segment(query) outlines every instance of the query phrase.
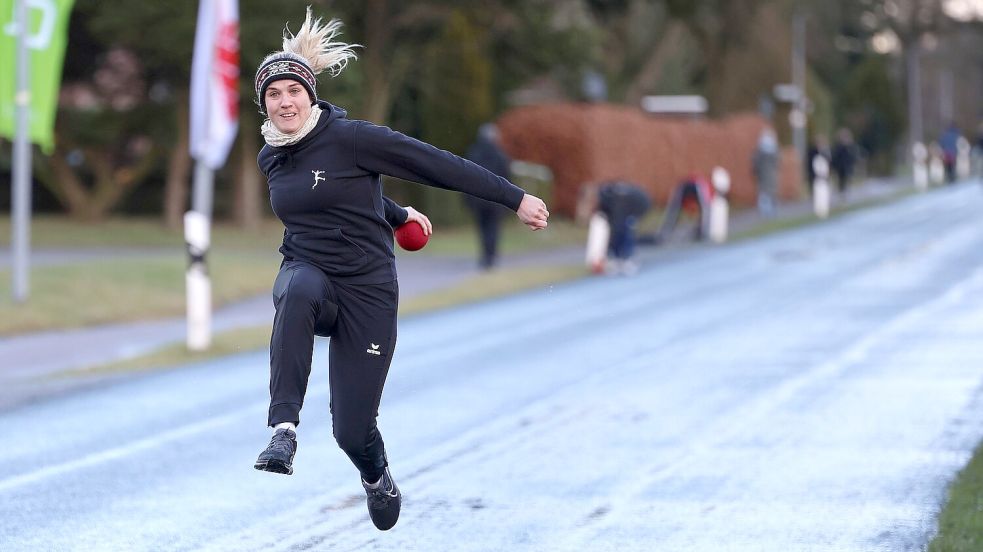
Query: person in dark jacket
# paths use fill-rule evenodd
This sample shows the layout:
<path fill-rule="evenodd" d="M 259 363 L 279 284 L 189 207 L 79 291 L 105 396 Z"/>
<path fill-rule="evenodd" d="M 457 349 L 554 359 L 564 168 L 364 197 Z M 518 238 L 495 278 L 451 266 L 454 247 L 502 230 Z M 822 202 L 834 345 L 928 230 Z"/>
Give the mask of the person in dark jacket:
<path fill-rule="evenodd" d="M 465 202 L 472 212 L 478 227 L 481 249 L 479 266 L 486 270 L 493 268 L 497 261 L 499 228 L 501 216 L 507 210 L 500 204 L 471 195 L 465 195 Z M 465 155 L 467 159 L 504 178 L 509 178 L 511 161 L 499 145 L 499 135 L 497 127 L 492 123 L 486 123 L 480 127 L 476 140 L 468 149 Z"/>
<path fill-rule="evenodd" d="M 473 163 L 382 126 L 347 118 L 345 110 L 317 98 L 315 75 L 325 70 L 336 76 L 355 55 L 350 45 L 333 41 L 342 23 L 334 19 L 323 25 L 308 12 L 304 23 L 296 35 L 285 34 L 283 50 L 270 54 L 260 64 L 253 84 L 261 112 L 267 115 L 261 129 L 266 144 L 258 155 L 258 165 L 268 180 L 271 206 L 285 227 L 280 253 L 284 259 L 272 288 L 275 311 L 270 351 L 271 371 L 268 425 L 274 428 L 273 438 L 254 464 L 258 470 L 290 474 L 297 446 L 296 433 L 310 373 L 315 335 L 329 336 L 330 409 L 335 440 L 359 471 L 373 524 L 382 531 L 391 528 L 398 519 L 402 497 L 390 474 L 384 443 L 376 423 L 381 396 L 395 347 L 398 300 L 397 274 L 393 249 L 393 226 L 410 219 L 419 222 L 428 234 L 432 230 L 427 218 L 413 209 L 401 207 L 382 195 L 381 175 L 390 175 L 432 186 L 468 193 L 506 206 L 534 231 L 546 228 L 549 213 L 543 201 Z"/>
<path fill-rule="evenodd" d="M 939 139 L 939 145 L 943 153 L 943 163 L 945 171 L 945 175 L 947 183 L 953 183 L 956 179 L 956 166 L 959 150 L 959 142 L 961 138 L 960 129 L 953 120 L 947 126 Z"/>
<path fill-rule="evenodd" d="M 841 128 L 837 133 L 837 141 L 831 152 L 830 166 L 836 175 L 838 190 L 842 197 L 848 192 L 850 182 L 858 156 L 857 152 L 857 148 L 854 142 L 852 134 L 849 129 Z"/>
<path fill-rule="evenodd" d="M 778 185 L 778 174 L 780 159 L 780 152 L 776 136 L 772 128 L 766 128 L 761 132 L 757 148 L 752 156 L 752 168 L 756 180 L 758 196 L 758 210 L 763 217 L 770 217 L 774 216 L 776 209 Z"/>
<path fill-rule="evenodd" d="M 634 183 L 620 180 L 603 183 L 598 190 L 598 210 L 604 214 L 610 226 L 609 251 L 613 270 L 618 273 L 630 275 L 637 271 L 637 265 L 634 260 L 636 244 L 636 225 L 651 207 L 651 199 L 642 187 Z"/>

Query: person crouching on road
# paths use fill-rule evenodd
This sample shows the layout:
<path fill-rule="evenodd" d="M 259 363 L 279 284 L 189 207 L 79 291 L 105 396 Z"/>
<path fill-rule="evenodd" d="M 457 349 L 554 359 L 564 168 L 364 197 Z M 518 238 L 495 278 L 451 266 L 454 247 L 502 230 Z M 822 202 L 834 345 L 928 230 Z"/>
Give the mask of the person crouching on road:
<path fill-rule="evenodd" d="M 382 392 L 396 343 L 398 288 L 393 246 L 393 227 L 410 219 L 420 223 L 428 235 L 433 230 L 427 217 L 410 207 L 401 207 L 382 195 L 381 175 L 389 175 L 431 186 L 463 192 L 508 206 L 532 230 L 546 229 L 549 213 L 543 201 L 509 182 L 468 161 L 383 126 L 347 118 L 345 110 L 317 98 L 315 75 L 326 70 L 334 77 L 355 57 L 352 45 L 334 41 L 342 22 L 314 20 L 308 7 L 306 19 L 296 35 L 285 32 L 282 51 L 273 52 L 261 61 L 255 77 L 255 93 L 262 113 L 267 117 L 260 128 L 266 143 L 258 155 L 258 165 L 268 180 L 271 206 L 285 227 L 281 248 L 282 264 L 273 286 L 274 317 L 270 351 L 271 374 L 268 425 L 274 428 L 272 440 L 255 462 L 256 469 L 290 475 L 297 446 L 296 432 L 311 370 L 314 335 L 329 336 L 329 368 L 330 406 L 334 437 L 360 473 L 372 522 L 382 531 L 391 528 L 398 519 L 402 497 L 391 475 L 383 441 L 376 422 Z"/>

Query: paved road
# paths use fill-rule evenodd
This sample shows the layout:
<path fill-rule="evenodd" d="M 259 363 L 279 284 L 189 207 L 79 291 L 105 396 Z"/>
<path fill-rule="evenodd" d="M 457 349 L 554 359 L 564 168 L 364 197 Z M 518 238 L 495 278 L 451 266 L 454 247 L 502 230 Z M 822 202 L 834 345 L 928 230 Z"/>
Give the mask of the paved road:
<path fill-rule="evenodd" d="M 405 500 L 403 519 L 389 534 L 371 528 L 355 473 L 332 443 L 327 419 L 326 354 L 321 343 L 302 427 L 294 477 L 255 472 L 250 465 L 265 442 L 266 354 L 248 354 L 138 378 L 1 413 L 0 548 L 6 550 L 475 550 L 884 551 L 919 550 L 930 537 L 946 486 L 983 435 L 983 223 L 978 215 L 983 199 L 979 188 L 962 185 L 785 234 L 725 247 L 700 247 L 644 269 L 637 277 L 590 279 L 498 301 L 406 319 L 379 419 Z"/>

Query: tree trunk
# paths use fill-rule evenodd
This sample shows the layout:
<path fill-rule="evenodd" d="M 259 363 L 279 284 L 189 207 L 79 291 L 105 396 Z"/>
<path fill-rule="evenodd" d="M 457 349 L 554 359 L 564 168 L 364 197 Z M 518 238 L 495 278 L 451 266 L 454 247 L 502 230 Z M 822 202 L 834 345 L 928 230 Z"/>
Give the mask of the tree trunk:
<path fill-rule="evenodd" d="M 684 35 L 685 27 L 681 22 L 669 22 L 666 31 L 646 60 L 639 72 L 635 75 L 626 92 L 625 97 L 626 104 L 638 106 L 642 97 L 656 86 L 666 63 L 674 53 L 678 52 L 678 46 Z"/>
<path fill-rule="evenodd" d="M 50 158 L 51 178 L 45 178 L 41 180 L 68 210 L 69 216 L 75 219 L 90 222 L 102 220 L 132 189 L 139 185 L 153 169 L 160 153 L 155 147 L 143 155 L 140 160 L 129 166 L 116 167 L 112 154 L 100 149 L 82 148 L 86 164 L 92 172 L 92 187 L 87 186 L 81 177 L 65 159 L 65 151 L 56 146 L 56 150 Z"/>
<path fill-rule="evenodd" d="M 903 51 L 906 67 L 906 81 L 909 126 L 907 156 L 912 156 L 913 146 L 916 142 L 922 142 L 924 138 L 922 115 L 922 89 L 921 78 L 920 49 L 917 37 L 903 45 Z"/>
<path fill-rule="evenodd" d="M 121 166 L 116 166 L 116 161 L 111 154 L 103 151 L 89 151 L 86 155 L 92 160 L 90 164 L 95 174 L 95 187 L 90 199 L 90 215 L 93 220 L 102 220 L 127 195 L 140 184 L 155 167 L 160 153 L 156 146 L 152 146 L 140 159 L 129 165 Z"/>
<path fill-rule="evenodd" d="M 365 54 L 363 58 L 366 83 L 365 103 L 363 107 L 363 115 L 365 119 L 378 124 L 386 124 L 391 104 L 391 75 L 387 74 L 388 50 L 391 37 L 391 29 L 387 20 L 388 0 L 367 0 L 364 33 L 366 37 Z"/>
<path fill-rule="evenodd" d="M 256 161 L 259 149 L 255 117 L 245 112 L 240 119 L 241 125 L 239 132 L 237 163 L 233 208 L 235 223 L 240 227 L 246 229 L 253 229 L 258 228 L 262 218 L 260 198 L 261 180 L 261 174 L 258 169 Z"/>
<path fill-rule="evenodd" d="M 166 228 L 170 230 L 179 230 L 183 223 L 183 215 L 187 208 L 190 169 L 191 165 L 191 159 L 189 149 L 189 118 L 188 99 L 186 94 L 182 94 L 178 100 L 175 112 L 176 136 L 176 141 L 170 153 L 165 187 L 163 221 Z"/>
<path fill-rule="evenodd" d="M 86 191 L 81 179 L 64 158 L 64 153 L 56 145 L 56 150 L 49 158 L 52 179 L 41 180 L 66 209 L 70 217 L 76 219 L 86 219 Z"/>

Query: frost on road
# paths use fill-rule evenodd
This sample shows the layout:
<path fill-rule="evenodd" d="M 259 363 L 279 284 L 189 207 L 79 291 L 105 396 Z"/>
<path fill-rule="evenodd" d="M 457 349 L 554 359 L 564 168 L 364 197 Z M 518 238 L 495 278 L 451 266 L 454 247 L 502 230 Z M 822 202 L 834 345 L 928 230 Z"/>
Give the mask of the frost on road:
<path fill-rule="evenodd" d="M 302 424 L 294 477 L 253 471 L 251 462 L 265 443 L 266 353 L 260 352 L 147 376 L 0 414 L 4 473 L 0 478 L 0 550 L 480 550 L 879 551 L 920 550 L 931 537 L 947 485 L 983 436 L 983 224 L 980 187 L 965 184 L 780 235 L 724 247 L 702 247 L 656 260 L 634 278 L 596 278 L 466 308 L 406 319 L 381 410 L 380 426 L 388 445 L 393 473 L 406 497 L 400 522 L 390 533 L 377 533 L 367 518 L 357 475 L 332 440 L 327 411 L 326 347 L 320 342 Z"/>

